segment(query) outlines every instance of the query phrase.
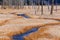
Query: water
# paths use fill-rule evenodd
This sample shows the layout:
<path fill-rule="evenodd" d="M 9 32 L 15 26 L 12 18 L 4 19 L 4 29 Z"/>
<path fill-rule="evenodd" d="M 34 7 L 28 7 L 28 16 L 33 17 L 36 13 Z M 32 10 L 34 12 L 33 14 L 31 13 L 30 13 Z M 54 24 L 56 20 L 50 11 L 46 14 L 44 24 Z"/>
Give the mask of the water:
<path fill-rule="evenodd" d="M 21 16 L 25 18 L 30 18 L 30 17 L 24 14 L 17 14 L 17 16 Z"/>
<path fill-rule="evenodd" d="M 13 40 L 24 40 L 23 36 L 24 38 L 24 36 L 28 36 L 29 34 L 38 30 L 38 28 L 34 28 L 32 29 L 27 31 L 26 33 L 15 35 L 11 38 L 13 38 Z M 22 16 L 26 18 L 30 18 L 30 17 L 24 14 L 17 14 L 17 16 Z"/>
<path fill-rule="evenodd" d="M 22 34 L 15 35 L 13 36 L 13 40 L 24 40 L 23 36 L 24 38 L 24 36 L 28 36 L 30 33 L 35 32 L 39 29 L 38 28 L 34 28 L 30 30 L 29 30 L 26 32 Z"/>

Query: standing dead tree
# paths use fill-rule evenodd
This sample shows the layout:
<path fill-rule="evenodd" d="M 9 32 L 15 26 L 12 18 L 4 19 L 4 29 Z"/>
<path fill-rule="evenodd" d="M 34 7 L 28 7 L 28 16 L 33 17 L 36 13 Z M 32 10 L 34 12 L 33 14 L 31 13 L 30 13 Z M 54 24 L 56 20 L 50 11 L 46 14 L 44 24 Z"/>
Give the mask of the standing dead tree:
<path fill-rule="evenodd" d="M 38 9 L 37 12 L 40 8 L 40 0 L 38 2 Z"/>
<path fill-rule="evenodd" d="M 48 1 L 48 11 L 49 9 L 49 0 Z"/>
<path fill-rule="evenodd" d="M 17 2 L 18 10 L 20 8 L 24 8 L 24 0 L 17 0 Z"/>
<path fill-rule="evenodd" d="M 8 0 L 8 5 L 10 9 L 12 6 L 12 0 Z"/>
<path fill-rule="evenodd" d="M 21 0 L 21 7 L 24 8 L 24 0 Z"/>
<path fill-rule="evenodd" d="M 42 0 L 41 9 L 41 15 L 43 15 L 43 1 L 45 0 Z"/>
<path fill-rule="evenodd" d="M 53 14 L 54 4 L 54 0 L 52 0 L 51 10 L 50 14 L 52 15 Z"/>
<path fill-rule="evenodd" d="M 57 0 L 56 1 L 56 13 L 57 11 Z"/>
<path fill-rule="evenodd" d="M 17 9 L 25 7 L 24 6 L 24 0 L 3 0 L 3 2 L 2 7 L 5 8 L 9 7 L 10 9 L 13 5 L 14 7 L 15 8 L 19 8 Z"/>
<path fill-rule="evenodd" d="M 3 0 L 2 8 L 6 9 L 5 8 L 7 7 L 8 1 L 9 0 Z"/>
<path fill-rule="evenodd" d="M 12 5 L 12 0 L 3 0 L 3 2 L 1 8 L 5 8 L 4 9 L 8 7 L 11 7 Z"/>

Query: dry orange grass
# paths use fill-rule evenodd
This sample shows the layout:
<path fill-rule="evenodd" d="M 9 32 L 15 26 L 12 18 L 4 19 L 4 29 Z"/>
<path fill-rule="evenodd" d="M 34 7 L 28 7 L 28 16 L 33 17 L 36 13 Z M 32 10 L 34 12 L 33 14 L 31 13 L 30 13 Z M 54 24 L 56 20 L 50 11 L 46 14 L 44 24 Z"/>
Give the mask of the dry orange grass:
<path fill-rule="evenodd" d="M 13 19 L 24 18 L 20 16 L 21 17 L 11 14 L 0 14 L 0 26 L 3 25 L 8 21 Z"/>
<path fill-rule="evenodd" d="M 11 20 L 2 21 L 2 23 L 0 24 L 1 26 L 0 26 L 0 30 L 2 30 L 0 31 L 0 35 L 7 35 L 8 36 L 16 35 L 16 34 L 21 34 L 28 31 L 29 30 L 33 28 L 37 27 L 37 28 L 46 24 L 48 25 L 48 24 L 60 23 L 59 21 L 55 21 L 55 20 L 48 20 L 48 19 L 25 19 L 25 18 L 17 18 L 17 19 L 11 19 Z M 3 24 L 2 26 L 1 24 Z"/>
<path fill-rule="evenodd" d="M 26 40 L 60 40 L 60 24 L 55 24 L 57 25 L 47 25 L 43 27 L 39 28 L 40 29 L 36 32 L 32 33 L 29 35 L 23 38 Z"/>
<path fill-rule="evenodd" d="M 31 13 L 36 10 L 37 11 L 37 15 L 39 15 L 41 13 L 41 6 L 39 6 L 39 9 L 38 6 L 34 6 L 32 7 L 32 6 L 24 6 L 24 8 L 22 9 L 21 7 L 20 9 L 8 8 L 7 9 L 0 9 L 0 13 L 11 13 L 11 12 L 24 12 L 24 13 L 27 13 L 28 12 L 28 14 Z M 44 16 L 46 14 L 46 15 L 49 15 L 51 9 L 51 6 L 49 6 L 50 7 L 48 11 L 48 6 L 44 6 Z M 53 14 L 56 14 L 57 13 L 57 14 L 60 14 L 60 6 L 59 5 L 57 6 L 57 12 L 56 12 L 56 6 L 54 6 L 54 13 Z M 35 9 L 33 7 L 35 7 Z M 22 11 L 22 10 L 24 10 Z M 34 14 L 34 13 L 33 14 Z"/>
<path fill-rule="evenodd" d="M 14 8 L 0 9 L 0 13 L 3 13 L 3 14 L 10 14 L 10 13 L 19 14 L 23 13 L 31 17 L 31 18 L 45 18 L 45 19 L 56 19 L 56 20 L 60 20 L 60 6 L 59 5 L 57 6 L 57 11 L 56 11 L 56 6 L 54 6 L 54 10 L 52 15 L 50 15 L 51 6 L 49 6 L 50 7 L 48 11 L 48 6 L 44 6 L 44 11 L 43 11 L 44 12 L 43 15 L 41 15 L 41 6 L 39 6 L 39 9 L 38 6 L 33 6 L 33 7 L 32 6 L 24 6 L 24 8 L 23 9 L 21 8 L 21 9 L 13 9 Z M 35 14 L 35 11 L 36 11 L 36 14 Z M 33 7 L 35 7 L 35 9 Z M 23 10 L 23 11 L 22 11 Z"/>
<path fill-rule="evenodd" d="M 6 36 L 0 36 L 0 40 L 12 40 L 10 37 Z"/>
<path fill-rule="evenodd" d="M 12 40 L 8 37 L 5 38 L 5 36 L 12 36 L 17 34 L 21 34 L 27 32 L 28 30 L 31 30 L 33 28 L 37 27 L 39 28 L 43 26 L 49 25 L 50 23 L 51 25 L 60 24 L 60 22 L 59 21 L 51 20 L 50 19 L 57 19 L 57 20 L 60 20 L 60 16 L 58 15 L 58 16 L 56 15 L 56 12 L 54 16 L 48 16 L 49 15 L 48 12 L 45 13 L 48 15 L 46 17 L 49 17 L 47 19 L 43 19 L 43 18 L 45 18 L 45 15 L 44 16 L 39 15 L 39 14 L 42 14 L 37 12 L 37 15 L 34 14 L 34 9 L 32 10 L 31 6 L 30 8 L 25 8 L 25 9 L 0 9 L 0 12 L 1 14 L 0 14 L 0 36 L 4 36 L 3 38 L 0 38 L 0 40 Z M 53 36 L 52 35 L 50 35 L 51 33 L 48 33 L 50 31 L 46 32 L 46 34 L 43 32 L 47 30 L 50 30 L 50 29 L 48 29 L 48 26 L 47 27 L 45 27 L 38 30 L 38 32 L 35 32 L 35 34 L 33 33 L 29 35 L 28 37 L 25 37 L 26 40 L 59 40 L 59 38 L 58 37 L 54 37 L 54 35 Z M 15 15 L 15 14 L 26 13 L 26 15 L 30 16 L 31 18 L 27 19 L 20 16 L 20 17 Z M 40 18 L 40 16 L 41 16 L 42 19 L 35 19 L 35 18 Z M 39 12 L 42 11 L 39 9 L 40 11 Z M 11 13 L 14 13 L 14 14 L 11 14 Z M 32 16 L 31 14 L 33 14 Z M 37 16 L 38 14 L 39 16 Z M 54 31 L 55 29 L 53 29 Z M 50 38 L 52 36 L 52 38 Z M 53 27 L 53 28 L 55 28 Z M 43 30 L 45 30 L 43 31 Z M 40 32 L 41 31 L 41 33 Z M 45 9 L 44 9 L 45 10 Z M 23 10 L 23 11 L 22 10 Z M 59 12 L 59 11 L 58 11 Z M 56 16 L 55 16 L 56 15 Z M 57 17 L 56 17 L 57 16 Z M 50 17 L 51 17 L 51 18 Z M 34 18 L 34 19 L 33 19 Z M 51 27 L 52 28 L 52 27 Z M 58 30 L 59 31 L 59 30 Z M 47 36 L 46 36 L 47 35 Z"/>

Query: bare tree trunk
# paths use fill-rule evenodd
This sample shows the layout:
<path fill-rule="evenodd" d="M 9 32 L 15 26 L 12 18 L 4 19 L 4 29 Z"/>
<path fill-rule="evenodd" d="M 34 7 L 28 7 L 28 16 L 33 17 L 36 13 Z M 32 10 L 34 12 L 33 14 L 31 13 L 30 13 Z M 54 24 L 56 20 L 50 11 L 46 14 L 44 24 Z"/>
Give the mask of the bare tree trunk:
<path fill-rule="evenodd" d="M 9 6 L 9 0 L 7 0 L 7 9 Z"/>
<path fill-rule="evenodd" d="M 51 10 L 50 14 L 52 15 L 53 14 L 54 4 L 54 0 L 52 0 Z"/>
<path fill-rule="evenodd" d="M 15 1 L 17 0 L 14 0 L 14 8 L 16 9 L 17 2 Z"/>
<path fill-rule="evenodd" d="M 33 0 L 29 0 L 29 5 L 33 7 Z"/>
<path fill-rule="evenodd" d="M 57 11 L 57 0 L 56 1 L 56 13 Z"/>
<path fill-rule="evenodd" d="M 4 2 L 5 6 L 5 8 L 7 8 L 9 3 L 9 0 L 5 0 L 5 4 Z"/>
<path fill-rule="evenodd" d="M 16 0 L 16 6 L 18 10 L 19 8 L 19 0 Z"/>
<path fill-rule="evenodd" d="M 24 8 L 24 0 L 20 0 L 19 2 L 20 8 Z"/>
<path fill-rule="evenodd" d="M 40 7 L 40 0 L 38 0 L 38 7 L 37 11 L 39 11 Z"/>
<path fill-rule="evenodd" d="M 29 3 L 32 7 L 33 9 L 33 0 L 29 0 L 30 2 Z"/>
<path fill-rule="evenodd" d="M 22 2 L 21 6 L 22 4 L 22 8 L 24 8 L 24 0 L 22 0 L 21 4 Z"/>
<path fill-rule="evenodd" d="M 43 15 L 43 0 L 42 0 L 41 11 L 41 15 Z"/>
<path fill-rule="evenodd" d="M 2 5 L 4 9 L 6 8 L 7 4 L 7 0 L 3 0 L 3 5 Z"/>
<path fill-rule="evenodd" d="M 4 0 L 3 1 L 3 2 L 1 6 L 1 9 L 4 8 Z"/>
<path fill-rule="evenodd" d="M 3 0 L 2 6 L 3 10 L 5 6 L 5 3 L 4 5 L 5 0 Z"/>
<path fill-rule="evenodd" d="M 21 8 L 21 0 L 19 0 L 19 8 Z"/>
<path fill-rule="evenodd" d="M 12 6 L 12 0 L 9 0 L 9 5 L 8 5 L 10 9 Z"/>
<path fill-rule="evenodd" d="M 15 0 L 14 3 L 15 1 L 14 5 L 17 10 L 19 8 L 18 5 L 19 7 L 18 2 L 20 0 Z"/>
<path fill-rule="evenodd" d="M 35 13 L 36 16 L 36 5 L 34 1 L 33 5 L 34 7 L 33 6 Z"/>
<path fill-rule="evenodd" d="M 49 0 L 48 1 L 48 11 L 49 9 Z"/>

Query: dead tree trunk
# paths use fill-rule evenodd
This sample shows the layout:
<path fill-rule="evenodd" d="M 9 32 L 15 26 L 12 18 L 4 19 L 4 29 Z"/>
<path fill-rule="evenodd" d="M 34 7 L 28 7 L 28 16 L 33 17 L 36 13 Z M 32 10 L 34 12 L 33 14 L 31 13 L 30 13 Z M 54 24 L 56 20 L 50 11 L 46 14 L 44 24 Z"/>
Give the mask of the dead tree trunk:
<path fill-rule="evenodd" d="M 1 6 L 1 9 L 4 8 L 4 0 L 3 1 L 3 2 Z"/>
<path fill-rule="evenodd" d="M 54 0 L 52 0 L 51 10 L 50 14 L 52 15 L 53 14 L 54 4 Z"/>
<path fill-rule="evenodd" d="M 12 1 L 14 2 L 14 7 L 16 10 L 17 2 L 16 0 Z"/>
<path fill-rule="evenodd" d="M 19 9 L 19 0 L 16 0 L 16 8 Z"/>
<path fill-rule="evenodd" d="M 3 0 L 2 7 L 4 9 L 6 4 L 6 0 Z"/>
<path fill-rule="evenodd" d="M 41 15 L 43 15 L 43 0 L 42 0 L 41 11 Z"/>
<path fill-rule="evenodd" d="M 49 9 L 49 0 L 48 1 L 48 11 Z"/>
<path fill-rule="evenodd" d="M 24 8 L 24 0 L 19 0 L 19 6 L 20 8 Z"/>
<path fill-rule="evenodd" d="M 56 13 L 57 11 L 57 0 L 56 1 Z"/>
<path fill-rule="evenodd" d="M 12 0 L 9 0 L 9 4 L 8 5 L 10 9 L 12 6 Z"/>
<path fill-rule="evenodd" d="M 38 7 L 37 12 L 40 8 L 40 0 L 38 2 Z"/>

